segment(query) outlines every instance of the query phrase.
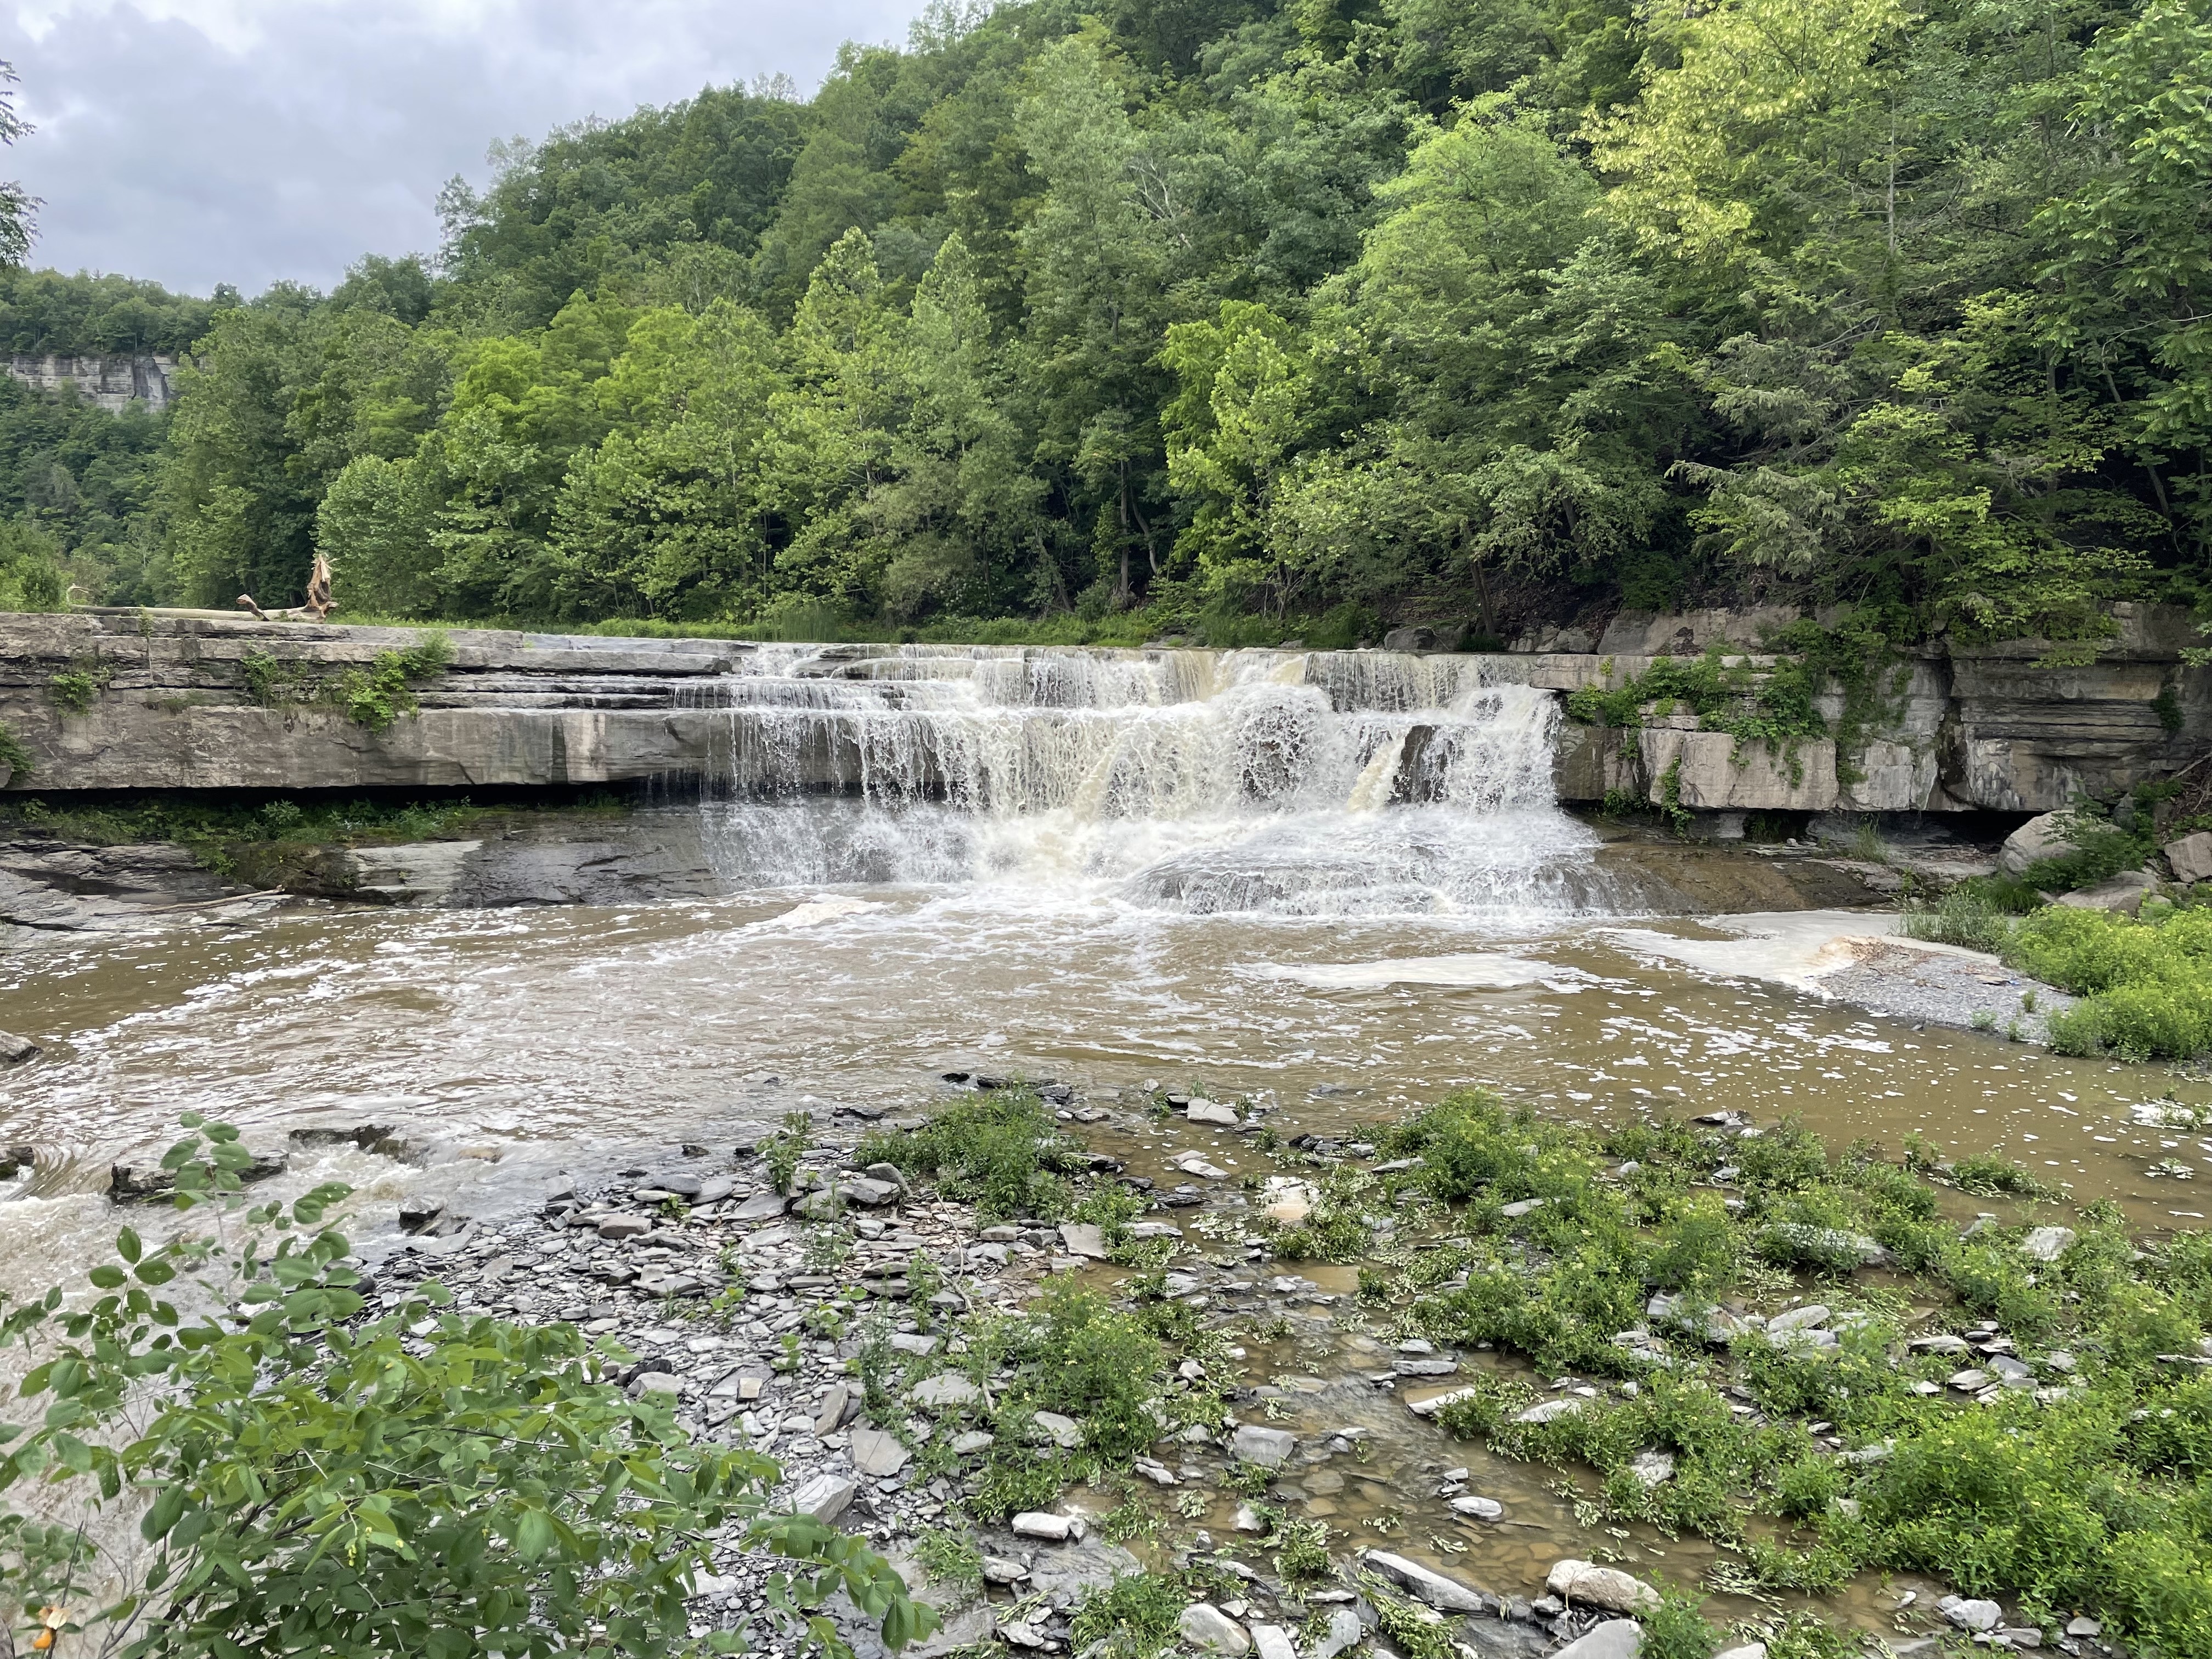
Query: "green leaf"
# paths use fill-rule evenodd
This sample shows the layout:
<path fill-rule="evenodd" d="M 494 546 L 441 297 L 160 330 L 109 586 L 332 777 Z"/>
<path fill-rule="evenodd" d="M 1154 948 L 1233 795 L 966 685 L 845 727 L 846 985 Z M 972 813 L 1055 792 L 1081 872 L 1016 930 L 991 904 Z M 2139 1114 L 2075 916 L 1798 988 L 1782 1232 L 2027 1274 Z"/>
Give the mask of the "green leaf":
<path fill-rule="evenodd" d="M 532 1508 L 525 1511 L 515 1530 L 514 1541 L 517 1554 L 525 1561 L 537 1561 L 552 1547 L 556 1535 L 554 1523 L 550 1515 L 542 1509 Z"/>
<path fill-rule="evenodd" d="M 89 1280 L 97 1289 L 110 1290 L 118 1288 L 126 1282 L 126 1275 L 123 1268 L 111 1263 L 94 1267 L 88 1275 Z"/>
<path fill-rule="evenodd" d="M 183 1516 L 186 1504 L 186 1494 L 181 1485 L 171 1484 L 159 1492 L 141 1524 L 142 1535 L 149 1541 L 156 1541 L 167 1535 Z"/>
<path fill-rule="evenodd" d="M 143 1245 L 139 1237 L 132 1229 L 126 1227 L 119 1231 L 116 1243 L 117 1249 L 126 1263 L 136 1264 L 140 1261 L 143 1252 Z"/>

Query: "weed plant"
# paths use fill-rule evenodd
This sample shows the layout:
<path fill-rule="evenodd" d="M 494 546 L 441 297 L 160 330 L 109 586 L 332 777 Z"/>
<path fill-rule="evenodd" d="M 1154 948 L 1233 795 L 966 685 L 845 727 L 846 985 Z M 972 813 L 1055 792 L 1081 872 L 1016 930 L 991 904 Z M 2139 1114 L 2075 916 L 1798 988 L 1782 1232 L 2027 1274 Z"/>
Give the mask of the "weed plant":
<path fill-rule="evenodd" d="M 1522 1416 L 1540 1395 L 1524 1372 L 1478 1371 L 1438 1419 L 1448 1431 L 1595 1483 L 1577 1499 L 1595 1520 L 1699 1534 L 1741 1553 L 1729 1572 L 1757 1593 L 1830 1591 L 1867 1570 L 1936 1574 L 1966 1594 L 2094 1613 L 2144 1651 L 2212 1653 L 2212 1378 L 2198 1363 L 2212 1311 L 2212 1237 L 2133 1240 L 2112 1205 L 2089 1206 L 2070 1219 L 2075 1237 L 2054 1262 L 2022 1252 L 2027 1222 L 1982 1224 L 1969 1237 L 1943 1218 L 1923 1172 L 1941 1155 L 1923 1144 L 1904 1168 L 1859 1144 L 1834 1153 L 1795 1122 L 1742 1139 L 1664 1122 L 1603 1131 L 1548 1122 L 1476 1091 L 1449 1097 L 1382 1136 L 1387 1152 L 1421 1158 L 1416 1178 L 1454 1207 L 1448 1237 L 1389 1273 L 1419 1334 L 1464 1346 L 1487 1341 L 1528 1357 L 1538 1378 L 1570 1373 L 1637 1382 L 1536 1422 Z M 1936 1328 L 2001 1329 L 2030 1374 L 1972 1397 L 1945 1385 L 1960 1358 L 1911 1352 L 1912 1304 L 1935 1301 Z M 1747 1315 L 1794 1290 L 1832 1305 L 1831 1340 L 1769 1335 Z M 2017 1164 L 1968 1158 L 1952 1171 L 1960 1186 L 2033 1200 L 2052 1189 Z M 1675 1457 L 1673 1478 L 1649 1486 L 1631 1466 L 1651 1449 Z M 1466 1263 L 1463 1288 L 1416 1266 L 1454 1255 Z M 1905 1286 L 1859 1278 L 1869 1243 Z M 1543 1204 L 1514 1218 L 1503 1207 L 1539 1197 Z"/>
<path fill-rule="evenodd" d="M 861 1140 L 859 1155 L 863 1163 L 889 1162 L 913 1181 L 934 1182 L 946 1197 L 973 1205 L 980 1218 L 990 1223 L 1020 1218 L 1060 1218 L 1069 1214 L 1077 1201 L 1070 1177 L 1087 1169 L 1090 1157 L 1082 1144 L 1061 1130 L 1053 1111 L 1027 1088 L 976 1094 L 941 1109 L 920 1131 L 872 1131 Z"/>

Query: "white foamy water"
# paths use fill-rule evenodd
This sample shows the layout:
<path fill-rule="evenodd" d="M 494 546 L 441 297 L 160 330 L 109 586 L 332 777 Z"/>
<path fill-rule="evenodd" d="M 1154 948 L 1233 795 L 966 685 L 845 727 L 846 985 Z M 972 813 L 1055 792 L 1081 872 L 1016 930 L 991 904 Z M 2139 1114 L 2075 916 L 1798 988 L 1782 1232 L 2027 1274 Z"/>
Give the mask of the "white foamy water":
<path fill-rule="evenodd" d="M 750 659 L 748 672 L 699 690 L 699 700 L 727 711 L 728 744 L 707 809 L 718 871 L 738 890 L 848 885 L 988 887 L 1027 903 L 1100 902 L 1185 914 L 1571 915 L 1608 908 L 1589 869 L 1595 837 L 1556 809 L 1551 775 L 1558 702 L 1519 684 L 1485 685 L 1471 660 L 1379 653 L 1112 652 L 1015 648 L 769 647 Z"/>

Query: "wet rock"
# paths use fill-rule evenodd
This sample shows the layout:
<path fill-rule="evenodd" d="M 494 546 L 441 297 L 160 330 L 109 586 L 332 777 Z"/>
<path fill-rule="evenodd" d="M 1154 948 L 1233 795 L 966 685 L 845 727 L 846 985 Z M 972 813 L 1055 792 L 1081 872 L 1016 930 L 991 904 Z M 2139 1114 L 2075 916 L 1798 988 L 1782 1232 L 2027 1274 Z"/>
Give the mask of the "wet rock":
<path fill-rule="evenodd" d="M 1635 1659 L 1641 1649 L 1642 1628 L 1634 1620 L 1617 1619 L 1600 1624 L 1587 1633 L 1559 1650 L 1553 1659 Z"/>
<path fill-rule="evenodd" d="M 1226 1127 L 1236 1127 L 1241 1121 L 1233 1107 L 1204 1099 L 1193 1099 L 1187 1107 L 1185 1115 L 1188 1121 Z"/>
<path fill-rule="evenodd" d="M 1339 1607 L 1330 1611 L 1325 1636 L 1314 1648 L 1308 1659 L 1333 1659 L 1357 1646 L 1364 1638 L 1364 1629 L 1357 1613 L 1348 1607 Z"/>
<path fill-rule="evenodd" d="M 1166 1466 L 1151 1458 L 1139 1457 L 1133 1462 L 1132 1468 L 1137 1475 L 1161 1487 L 1175 1487 L 1181 1484 L 1178 1477 Z"/>
<path fill-rule="evenodd" d="M 1068 1255 L 1094 1260 L 1106 1260 L 1110 1254 L 1101 1227 L 1095 1224 L 1064 1224 L 1059 1230 L 1063 1249 Z"/>
<path fill-rule="evenodd" d="M 1454 1376 L 1460 1368 L 1457 1361 L 1444 1359 L 1407 1359 L 1393 1362 L 1393 1370 L 1398 1376 L 1413 1377 Z"/>
<path fill-rule="evenodd" d="M 862 1427 L 853 1430 L 848 1451 L 854 1468 L 858 1473 L 875 1478 L 885 1478 L 897 1474 L 907 1463 L 909 1455 L 906 1448 L 890 1433 L 872 1428 Z"/>
<path fill-rule="evenodd" d="M 408 1234 L 419 1234 L 430 1228 L 444 1212 L 446 1206 L 442 1200 L 424 1196 L 411 1196 L 402 1200 L 398 1207 L 398 1223 L 402 1231 Z"/>
<path fill-rule="evenodd" d="M 1675 1472 L 1676 1461 L 1673 1455 L 1661 1450 L 1647 1450 L 1638 1455 L 1630 1463 L 1630 1471 L 1645 1487 L 1655 1487 L 1672 1479 Z"/>
<path fill-rule="evenodd" d="M 1398 1583 L 1411 1595 L 1441 1612 L 1480 1614 L 1497 1607 L 1496 1599 L 1479 1589 L 1464 1585 L 1407 1559 L 1389 1553 L 1369 1550 L 1363 1558 L 1367 1565 Z"/>
<path fill-rule="evenodd" d="M 1447 1407 L 1465 1399 L 1474 1397 L 1480 1390 L 1470 1387 L 1449 1391 L 1425 1400 L 1407 1402 L 1409 1411 L 1417 1416 L 1431 1419 Z"/>
<path fill-rule="evenodd" d="M 1244 1424 L 1237 1429 L 1231 1441 L 1231 1453 L 1240 1460 L 1267 1468 L 1279 1468 L 1295 1450 L 1297 1439 L 1289 1431 Z"/>
<path fill-rule="evenodd" d="M 842 1514 L 858 1492 L 856 1483 L 827 1474 L 817 1475 L 799 1487 L 791 1498 L 792 1512 L 808 1516 L 826 1524 L 833 1522 Z"/>
<path fill-rule="evenodd" d="M 2021 1253 L 2034 1261 L 2047 1263 L 2057 1262 L 2075 1241 L 2075 1235 L 2073 1230 L 2060 1225 L 2044 1225 L 2032 1229 L 2024 1237 L 2021 1245 Z M 2212 832 L 2201 832 L 2211 836 Z"/>
<path fill-rule="evenodd" d="M 171 1194 L 175 1188 L 176 1174 L 156 1163 L 125 1162 L 111 1165 L 110 1197 L 118 1201 L 145 1200 Z M 289 1151 L 266 1148 L 251 1151 L 249 1163 L 234 1172 L 241 1182 L 257 1182 L 283 1173 L 289 1165 Z"/>
<path fill-rule="evenodd" d="M 1016 1515 L 1010 1522 L 1011 1529 L 1016 1535 L 1054 1542 L 1066 1541 L 1074 1531 L 1075 1522 L 1072 1517 L 1044 1512 L 1031 1511 Z"/>
<path fill-rule="evenodd" d="M 0 1066 L 10 1066 L 28 1061 L 40 1052 L 40 1046 L 28 1039 L 11 1032 L 0 1030 Z"/>
<path fill-rule="evenodd" d="M 1555 1563 L 1546 1577 L 1547 1590 L 1571 1603 L 1583 1603 L 1621 1614 L 1652 1611 L 1661 1604 L 1657 1591 L 1624 1571 L 1570 1558 Z"/>
<path fill-rule="evenodd" d="M 1474 1494 L 1467 1494 L 1449 1499 L 1449 1507 L 1456 1514 L 1468 1518 L 1487 1522 L 1501 1520 L 1504 1512 L 1502 1504 L 1492 1498 Z"/>
<path fill-rule="evenodd" d="M 1972 1632 L 1994 1631 L 2002 1620 L 2002 1607 L 1994 1601 L 1960 1598 L 1955 1595 L 1947 1595 L 1936 1603 L 1936 1611 L 1955 1627 Z"/>
<path fill-rule="evenodd" d="M 1187 1607 L 1178 1620 L 1178 1632 L 1188 1644 L 1201 1650 L 1218 1653 L 1234 1659 L 1251 1652 L 1252 1644 L 1243 1628 L 1218 1608 L 1203 1601 Z"/>

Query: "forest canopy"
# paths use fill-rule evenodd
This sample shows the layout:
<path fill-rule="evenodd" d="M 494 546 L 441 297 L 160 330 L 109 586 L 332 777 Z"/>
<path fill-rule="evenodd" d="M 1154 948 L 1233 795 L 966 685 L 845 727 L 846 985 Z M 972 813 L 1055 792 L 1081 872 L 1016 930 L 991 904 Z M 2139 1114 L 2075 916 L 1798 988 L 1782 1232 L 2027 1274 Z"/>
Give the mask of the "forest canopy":
<path fill-rule="evenodd" d="M 0 329 L 15 351 L 184 351 L 173 410 L 114 419 L 60 398 L 0 386 L 0 562 L 41 558 L 111 602 L 289 602 L 326 552 L 345 614 L 583 623 L 619 618 L 772 629 L 795 617 L 894 628 L 1059 616 L 1279 637 L 1336 619 L 1458 615 L 1493 633 L 1611 607 L 1761 600 L 1860 606 L 1896 636 L 2097 638 L 2115 599 L 2212 599 L 2212 19 L 2175 0 L 2125 8 L 2090 0 L 1743 0 L 1674 9 L 1613 0 L 1115 0 L 1093 10 L 1030 0 L 985 11 L 930 10 L 902 49 L 849 46 L 812 99 L 762 83 L 495 149 L 489 187 L 447 186 L 434 256 L 362 258 L 337 289 L 189 300 L 118 277 L 0 275 Z"/>

